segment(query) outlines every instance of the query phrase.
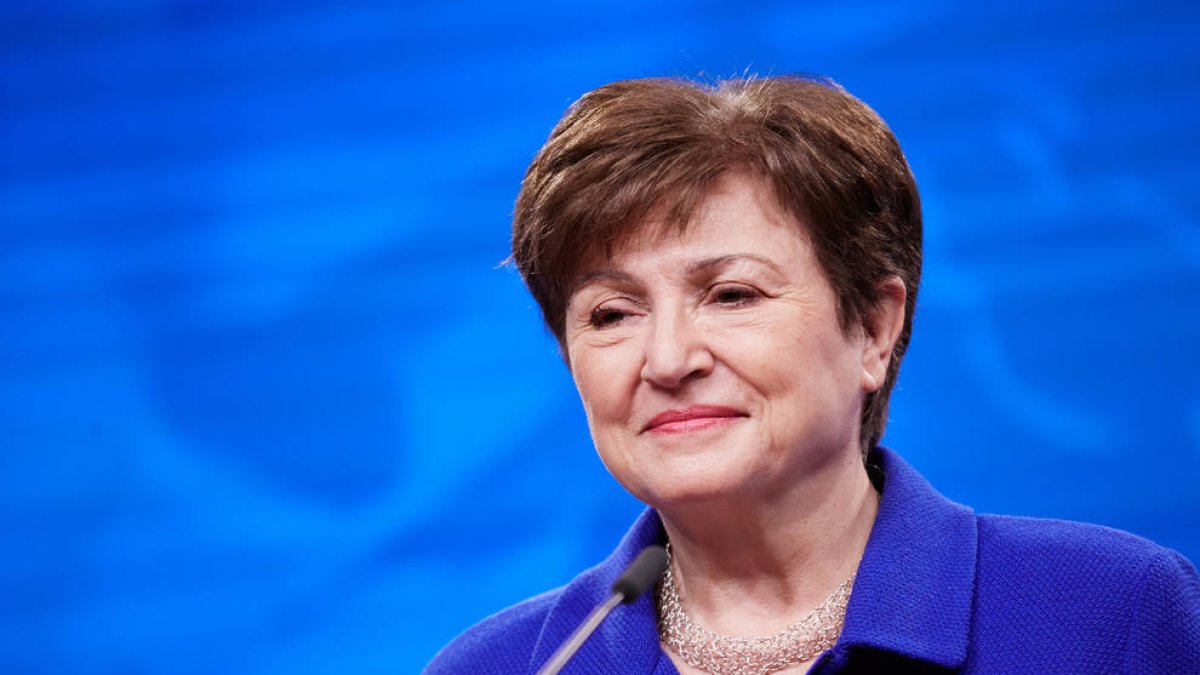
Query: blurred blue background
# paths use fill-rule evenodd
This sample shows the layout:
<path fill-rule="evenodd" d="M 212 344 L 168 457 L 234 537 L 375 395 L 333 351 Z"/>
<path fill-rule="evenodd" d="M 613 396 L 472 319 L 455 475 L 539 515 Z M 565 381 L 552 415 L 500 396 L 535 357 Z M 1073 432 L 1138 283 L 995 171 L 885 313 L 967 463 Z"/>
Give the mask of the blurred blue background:
<path fill-rule="evenodd" d="M 494 610 L 563 582 L 607 554 L 639 509 L 595 459 L 573 387 L 517 275 L 505 267 L 510 214 L 522 172 L 566 105 L 589 89 L 614 79 L 656 75 L 722 76 L 808 71 L 829 74 L 876 108 L 900 136 L 922 188 L 927 222 L 927 276 L 886 439 L 946 494 L 981 510 L 1086 520 L 1134 531 L 1200 560 L 1200 502 L 1191 481 L 1200 469 L 1200 122 L 1200 8 L 1193 3 L 1012 2 L 986 9 L 947 2 L 817 4 L 672 2 L 603 4 L 163 1 L 4 4 L 0 12 L 0 508 L 0 671 L 30 673 L 414 673 L 453 635 Z"/>

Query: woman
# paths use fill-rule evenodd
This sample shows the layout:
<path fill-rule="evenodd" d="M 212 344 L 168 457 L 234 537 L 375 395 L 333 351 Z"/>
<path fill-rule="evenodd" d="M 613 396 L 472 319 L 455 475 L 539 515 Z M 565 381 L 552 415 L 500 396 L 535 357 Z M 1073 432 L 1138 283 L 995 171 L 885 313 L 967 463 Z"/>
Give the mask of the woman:
<path fill-rule="evenodd" d="M 831 82 L 788 77 L 721 82 L 711 87 L 671 79 L 617 82 L 588 93 L 569 110 L 527 171 L 514 218 L 513 257 L 560 345 L 581 396 L 596 448 L 613 477 L 649 507 L 610 558 L 564 587 L 505 610 L 464 633 L 434 658 L 428 673 L 533 673 L 608 592 L 611 582 L 645 545 L 667 543 L 672 561 L 656 592 L 616 611 L 563 671 L 580 673 L 1023 672 L 1200 672 L 1200 588 L 1195 569 L 1177 554 L 1130 535 L 1087 525 L 979 515 L 940 496 L 893 452 L 877 446 L 885 426 L 888 398 L 909 338 L 921 263 L 921 218 L 916 185 L 895 138 L 873 111 Z"/>

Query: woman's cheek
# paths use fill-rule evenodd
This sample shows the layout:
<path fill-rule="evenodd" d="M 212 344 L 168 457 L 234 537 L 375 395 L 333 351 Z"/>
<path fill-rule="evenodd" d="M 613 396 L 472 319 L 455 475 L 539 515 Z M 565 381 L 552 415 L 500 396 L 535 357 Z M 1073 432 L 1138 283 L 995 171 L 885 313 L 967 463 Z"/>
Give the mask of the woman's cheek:
<path fill-rule="evenodd" d="M 636 377 L 636 372 L 628 361 L 628 350 L 619 348 L 615 345 L 598 348 L 594 347 L 582 349 L 572 361 L 576 385 L 590 418 L 594 422 L 606 421 L 620 416 L 628 408 L 628 404 L 622 401 L 621 391 L 628 388 L 628 384 L 623 384 L 632 377 Z"/>

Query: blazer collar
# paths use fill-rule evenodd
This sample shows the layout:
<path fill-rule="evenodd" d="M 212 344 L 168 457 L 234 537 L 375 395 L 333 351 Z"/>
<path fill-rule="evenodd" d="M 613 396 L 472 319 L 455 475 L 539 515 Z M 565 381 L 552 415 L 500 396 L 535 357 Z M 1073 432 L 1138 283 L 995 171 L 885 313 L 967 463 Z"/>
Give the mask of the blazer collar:
<path fill-rule="evenodd" d="M 616 549 L 605 561 L 581 574 L 563 589 L 544 621 L 530 663 L 529 672 L 534 672 L 543 665 L 595 607 L 610 596 L 612 583 L 645 547 L 652 544 L 662 545 L 667 539 L 656 510 L 647 508 L 639 517 Z M 669 661 L 660 648 L 654 592 L 644 593 L 635 603 L 618 605 L 560 672 L 564 674 L 580 674 L 630 672 L 653 673 L 661 660 Z"/>
<path fill-rule="evenodd" d="M 974 588 L 977 540 L 974 511 L 946 499 L 895 453 L 881 446 L 871 453 L 868 463 L 877 468 L 875 480 L 883 480 L 879 511 L 860 564 L 840 639 L 834 649 L 851 653 L 857 649 L 882 650 L 953 669 L 965 662 Z M 611 583 L 646 545 L 663 543 L 666 537 L 657 513 L 648 507 L 606 561 L 582 573 L 564 589 L 545 619 L 530 664 L 530 673 L 542 665 L 594 607 L 609 596 Z M 648 592 L 631 605 L 619 605 L 561 672 L 568 673 L 623 672 L 654 672 L 666 658 L 659 645 L 653 594 Z"/>
<path fill-rule="evenodd" d="M 954 669 L 961 666 L 966 659 L 975 583 L 977 543 L 976 517 L 971 509 L 946 499 L 895 453 L 881 446 L 871 453 L 868 463 L 879 468 L 883 482 L 879 511 L 855 581 L 838 650 L 871 649 L 887 651 Z"/>

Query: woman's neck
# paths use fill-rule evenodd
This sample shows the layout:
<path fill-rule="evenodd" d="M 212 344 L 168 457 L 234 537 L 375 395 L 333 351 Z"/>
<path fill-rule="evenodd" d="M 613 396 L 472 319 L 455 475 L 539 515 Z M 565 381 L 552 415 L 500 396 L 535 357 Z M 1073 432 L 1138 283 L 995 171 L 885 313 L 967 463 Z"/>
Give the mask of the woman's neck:
<path fill-rule="evenodd" d="M 735 636 L 769 635 L 805 617 L 856 570 L 878 510 L 878 498 L 859 456 L 835 462 L 799 480 L 787 490 L 768 499 L 737 499 L 719 504 L 692 504 L 659 508 L 671 543 L 675 574 L 686 612 L 697 622 L 714 632 Z"/>

